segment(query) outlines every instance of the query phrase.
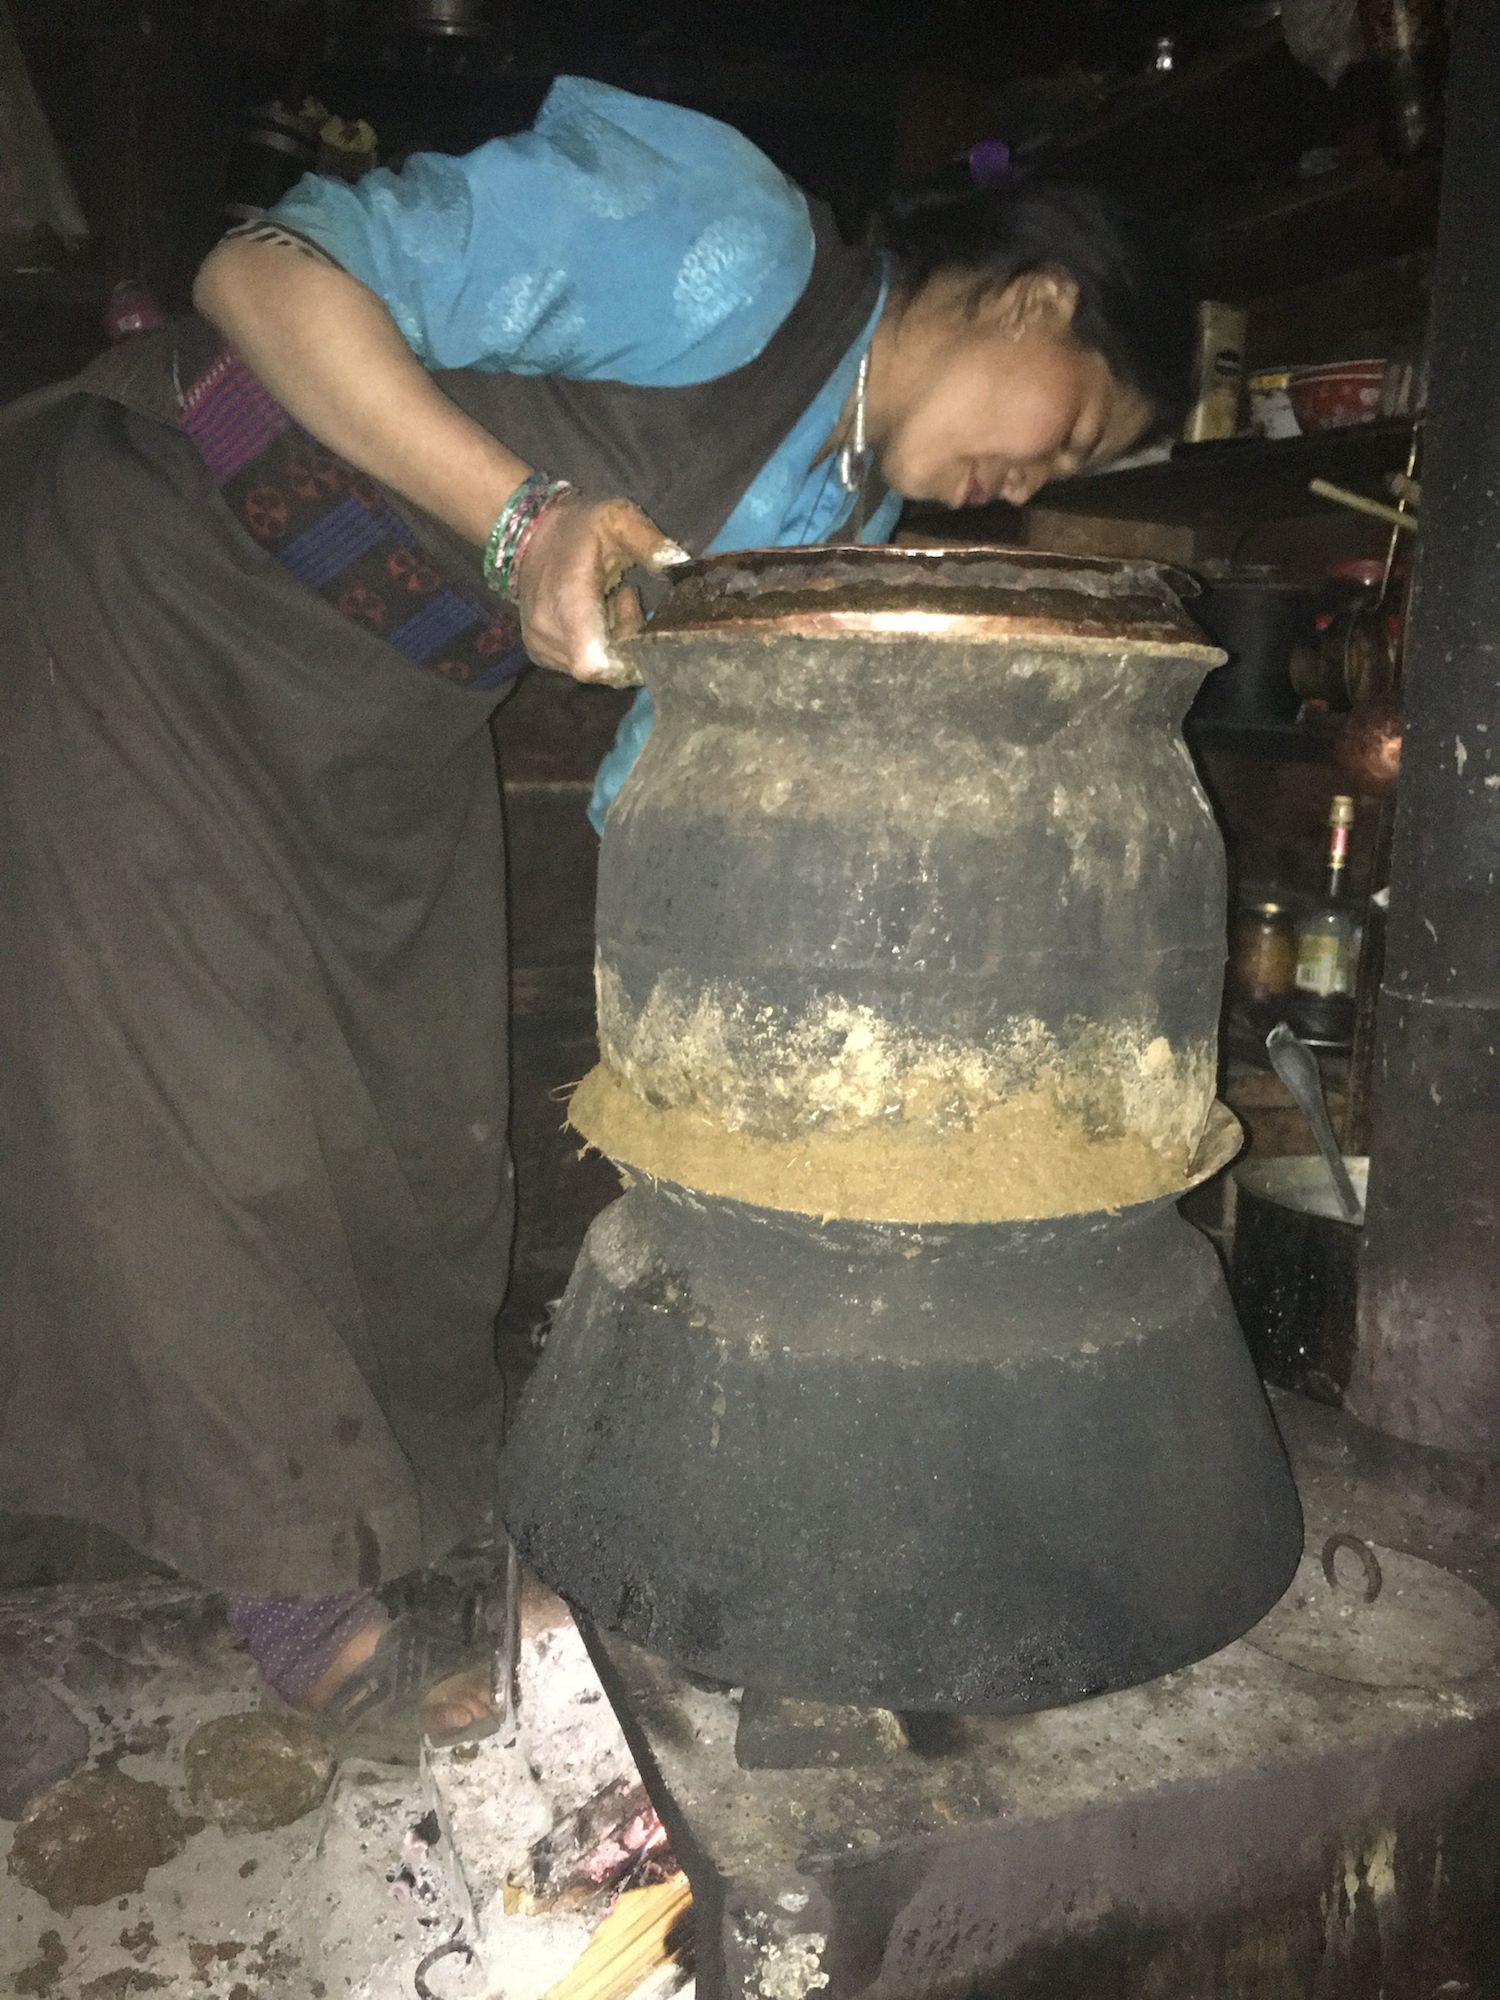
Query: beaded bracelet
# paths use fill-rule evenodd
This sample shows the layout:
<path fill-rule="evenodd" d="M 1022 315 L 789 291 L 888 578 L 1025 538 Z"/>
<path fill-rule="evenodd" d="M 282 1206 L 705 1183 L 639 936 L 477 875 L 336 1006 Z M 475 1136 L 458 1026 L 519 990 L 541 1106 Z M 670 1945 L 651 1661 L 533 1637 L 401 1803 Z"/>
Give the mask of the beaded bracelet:
<path fill-rule="evenodd" d="M 482 566 L 486 583 L 500 595 L 513 598 L 513 585 L 521 549 L 542 514 L 553 504 L 575 490 L 569 481 L 552 479 L 538 471 L 525 478 L 506 501 L 495 521 L 486 544 Z"/>

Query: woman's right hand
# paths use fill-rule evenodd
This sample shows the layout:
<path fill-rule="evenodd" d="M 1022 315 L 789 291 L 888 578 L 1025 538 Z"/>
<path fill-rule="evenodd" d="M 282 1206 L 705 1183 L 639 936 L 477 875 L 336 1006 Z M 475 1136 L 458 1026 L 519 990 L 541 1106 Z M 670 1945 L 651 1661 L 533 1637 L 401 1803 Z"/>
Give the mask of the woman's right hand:
<path fill-rule="evenodd" d="M 623 577 L 634 567 L 655 575 L 690 558 L 635 506 L 624 498 L 593 503 L 571 495 L 555 500 L 535 522 L 513 574 L 512 589 L 522 617 L 522 637 L 529 655 L 540 665 L 568 673 L 580 681 L 620 686 L 638 680 L 616 651 L 618 642 L 640 630 L 645 621 L 637 592 L 623 585 Z"/>

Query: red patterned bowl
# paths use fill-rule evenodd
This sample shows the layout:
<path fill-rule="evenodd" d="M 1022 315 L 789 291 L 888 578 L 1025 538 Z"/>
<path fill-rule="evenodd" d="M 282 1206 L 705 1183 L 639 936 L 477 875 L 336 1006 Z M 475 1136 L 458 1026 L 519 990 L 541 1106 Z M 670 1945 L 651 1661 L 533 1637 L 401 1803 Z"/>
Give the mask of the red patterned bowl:
<path fill-rule="evenodd" d="M 1379 415 L 1387 367 L 1386 361 L 1375 359 L 1296 368 L 1291 371 L 1289 394 L 1293 409 L 1304 433 L 1338 428 L 1369 421 Z"/>

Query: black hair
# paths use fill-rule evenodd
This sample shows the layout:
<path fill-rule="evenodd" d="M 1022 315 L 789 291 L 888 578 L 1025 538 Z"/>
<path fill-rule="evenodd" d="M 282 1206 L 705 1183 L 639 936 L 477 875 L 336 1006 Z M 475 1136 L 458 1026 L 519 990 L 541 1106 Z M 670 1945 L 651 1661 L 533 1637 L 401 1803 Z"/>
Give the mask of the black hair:
<path fill-rule="evenodd" d="M 1078 286 L 1072 333 L 1077 340 L 1101 354 L 1118 380 L 1144 395 L 1153 410 L 1152 436 L 1176 434 L 1193 400 L 1196 347 L 1195 308 L 1196 292 L 1190 260 L 1172 232 L 1104 192 L 1087 184 L 1020 174 L 995 187 L 974 187 L 963 167 L 892 194 L 879 221 L 878 240 L 894 259 L 896 284 L 913 295 L 941 271 L 974 278 L 976 302 L 1023 275 L 1050 266 L 1066 272 Z"/>

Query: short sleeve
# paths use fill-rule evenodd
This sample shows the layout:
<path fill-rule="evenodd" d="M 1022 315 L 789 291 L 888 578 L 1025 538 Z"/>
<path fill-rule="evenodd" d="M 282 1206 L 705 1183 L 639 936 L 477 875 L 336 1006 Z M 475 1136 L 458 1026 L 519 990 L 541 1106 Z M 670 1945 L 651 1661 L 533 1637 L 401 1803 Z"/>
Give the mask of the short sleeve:
<path fill-rule="evenodd" d="M 806 286 L 814 257 L 806 199 L 750 141 L 714 119 L 583 79 L 562 77 L 552 88 L 531 131 L 487 143 L 464 157 L 414 154 L 398 174 L 378 169 L 353 186 L 308 175 L 270 213 L 271 220 L 316 244 L 384 302 L 406 341 L 424 364 L 675 386 L 715 379 L 756 358 Z"/>

